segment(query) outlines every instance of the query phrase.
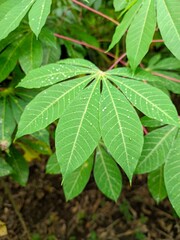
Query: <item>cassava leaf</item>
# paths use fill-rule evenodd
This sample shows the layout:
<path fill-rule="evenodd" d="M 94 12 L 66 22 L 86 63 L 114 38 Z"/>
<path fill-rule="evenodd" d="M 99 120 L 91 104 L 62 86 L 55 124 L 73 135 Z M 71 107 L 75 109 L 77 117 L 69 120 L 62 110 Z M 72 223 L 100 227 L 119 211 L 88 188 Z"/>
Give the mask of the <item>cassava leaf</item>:
<path fill-rule="evenodd" d="M 46 165 L 46 173 L 49 174 L 60 174 L 60 168 L 59 164 L 57 160 L 56 154 L 54 154 L 56 153 L 52 154 L 48 160 L 47 164 Z"/>
<path fill-rule="evenodd" d="M 120 89 L 134 106 L 146 115 L 151 118 L 161 121 L 162 123 L 169 124 L 177 126 L 179 126 L 177 112 L 174 106 L 168 96 L 166 95 L 160 90 L 145 83 L 137 81 L 134 81 L 127 79 L 115 76 L 110 76 L 112 77 L 107 76 L 120 87 Z"/>
<path fill-rule="evenodd" d="M 52 0 L 36 0 L 36 1 L 29 12 L 29 24 L 33 32 L 34 32 L 36 36 L 37 38 L 39 34 L 46 21 L 47 18 L 50 12 L 51 4 L 52 4 Z"/>
<path fill-rule="evenodd" d="M 103 90 L 101 100 L 100 120 L 101 132 L 103 140 L 108 150 L 117 162 L 123 169 L 127 175 L 131 182 L 132 177 L 140 156 L 143 144 L 143 133 L 141 124 L 137 114 L 133 108 L 127 100 L 120 91 L 119 91 L 106 80 L 103 80 Z"/>
<path fill-rule="evenodd" d="M 65 177 L 72 172 L 82 165 L 89 157 L 92 153 L 97 145 L 100 138 L 99 119 L 99 98 L 100 100 L 99 84 L 95 82 L 95 83 L 86 88 L 67 109 L 63 114 L 57 126 L 55 139 L 56 143 L 56 153 L 61 169 L 64 178 Z"/>
<path fill-rule="evenodd" d="M 35 35 L 32 33 L 28 34 L 27 35 L 23 42 L 21 46 L 21 53 L 19 59 L 20 64 L 24 72 L 27 74 L 30 70 L 40 67 L 41 63 L 42 63 L 43 53 L 42 46 L 40 41 L 36 39 Z"/>
<path fill-rule="evenodd" d="M 152 128 L 159 127 L 164 125 L 165 124 L 157 120 L 149 118 L 150 117 L 144 116 L 141 118 L 141 122 L 143 126 Z"/>
<path fill-rule="evenodd" d="M 82 192 L 86 185 L 89 180 L 93 164 L 93 156 L 90 156 L 88 160 L 84 163 L 77 169 L 69 175 L 63 179 L 63 188 L 65 195 L 67 201 L 72 199 L 77 196 Z"/>
<path fill-rule="evenodd" d="M 9 9 L 9 11 L 4 15 L 3 19 L 0 20 L 0 27 L 1 31 L 0 36 L 0 40 L 3 39 L 8 36 L 8 34 L 16 28 L 20 23 L 22 19 L 26 14 L 32 5 L 35 1 L 36 0 L 19 0 L 18 3 L 14 4 L 14 7 Z"/>
<path fill-rule="evenodd" d="M 94 177 L 97 185 L 101 192 L 103 193 L 109 198 L 115 201 L 117 201 L 118 198 L 121 192 L 122 186 L 122 179 L 120 171 L 114 160 L 102 147 L 98 146 L 97 150 L 95 163 L 94 166 Z"/>
<path fill-rule="evenodd" d="M 167 197 L 167 192 L 165 187 L 164 178 L 164 165 L 156 170 L 148 174 L 148 188 L 154 199 L 157 203 L 158 203 Z"/>
<path fill-rule="evenodd" d="M 8 163 L 3 159 L 0 157 L 0 177 L 2 177 L 8 175 L 12 173 L 12 169 Z"/>
<path fill-rule="evenodd" d="M 180 203 L 179 205 L 180 199 L 180 180 L 179 182 L 180 176 L 180 134 L 178 134 L 177 139 L 176 139 L 171 152 L 168 156 L 168 158 L 165 163 L 164 171 L 164 175 L 165 183 L 166 188 L 169 199 L 173 207 L 177 213 L 180 218 Z"/>
<path fill-rule="evenodd" d="M 155 29 L 156 25 L 155 7 L 155 3 L 154 0 L 147 0 L 143 1 L 143 4 L 135 18 L 128 31 L 126 41 L 127 54 L 129 61 L 130 64 L 133 70 L 135 70 L 137 66 L 138 66 L 142 59 L 148 51 L 150 43 L 151 43 Z"/>
<path fill-rule="evenodd" d="M 13 171 L 11 175 L 12 178 L 20 184 L 20 185 L 25 186 L 27 182 L 29 174 L 29 170 L 27 162 L 25 160 L 20 152 L 15 149 L 16 148 L 11 147 L 10 150 L 10 152 L 7 158 L 7 160 L 8 164 L 12 167 Z"/>
<path fill-rule="evenodd" d="M 180 60 L 180 26 L 179 21 L 180 23 L 179 17 L 180 1 L 178 0 L 158 0 L 157 3 L 157 19 L 159 28 L 165 44 L 174 55 L 174 56 Z"/>
<path fill-rule="evenodd" d="M 38 88 L 48 86 L 67 79 L 70 78 L 80 75 L 86 74 L 95 73 L 95 70 L 88 68 L 83 67 L 71 66 L 63 64 L 57 63 L 53 63 L 55 64 L 50 64 L 33 70 L 29 72 L 27 76 L 21 80 L 21 81 L 18 85 L 18 87 L 33 88 Z"/>
<path fill-rule="evenodd" d="M 160 128 L 153 131 L 146 135 L 145 138 L 143 149 L 142 153 L 137 166 L 136 173 L 140 173 L 138 174 L 150 172 L 156 169 L 164 163 L 169 152 L 171 147 L 171 145 L 177 132 L 177 128 L 175 127 L 170 126 L 167 126 Z"/>
<path fill-rule="evenodd" d="M 57 84 L 52 86 L 38 94 L 27 106 L 24 111 L 20 120 L 18 128 L 17 137 L 18 138 L 23 135 L 32 133 L 44 128 L 54 121 L 59 118 L 67 107 L 74 99 L 77 95 L 89 81 L 93 79 L 93 76 L 89 75 L 91 76 L 86 76 L 62 83 Z"/>
<path fill-rule="evenodd" d="M 133 20 L 139 9 L 142 4 L 142 2 L 143 1 L 139 0 L 136 4 L 132 6 L 130 10 L 126 13 L 123 19 L 120 24 L 116 27 L 115 32 L 113 36 L 112 41 L 108 49 L 109 52 L 117 43 L 118 43 L 125 32 L 126 31 Z"/>

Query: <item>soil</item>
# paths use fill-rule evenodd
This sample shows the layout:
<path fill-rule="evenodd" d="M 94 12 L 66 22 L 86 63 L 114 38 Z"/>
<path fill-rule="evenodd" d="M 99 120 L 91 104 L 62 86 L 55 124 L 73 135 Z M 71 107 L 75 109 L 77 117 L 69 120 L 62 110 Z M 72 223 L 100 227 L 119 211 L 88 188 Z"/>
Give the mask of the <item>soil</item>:
<path fill-rule="evenodd" d="M 43 159 L 42 162 L 35 162 L 31 164 L 29 181 L 26 187 L 21 187 L 9 178 L 5 178 L 0 184 L 0 221 L 4 223 L 7 228 L 8 235 L 0 238 L 0 240 L 87 240 L 142 240 L 146 239 L 151 240 L 158 240 L 162 239 L 171 240 L 180 240 L 180 221 L 176 216 L 168 200 L 168 199 L 157 205 L 148 192 L 146 184 L 146 177 L 140 176 L 134 179 L 132 188 L 129 186 L 128 181 L 124 181 L 125 185 L 120 198 L 116 204 L 100 193 L 95 184 L 93 178 L 91 178 L 84 192 L 78 197 L 71 201 L 67 202 L 65 200 L 61 185 L 61 178 L 57 175 L 48 175 L 44 173 L 45 163 Z"/>

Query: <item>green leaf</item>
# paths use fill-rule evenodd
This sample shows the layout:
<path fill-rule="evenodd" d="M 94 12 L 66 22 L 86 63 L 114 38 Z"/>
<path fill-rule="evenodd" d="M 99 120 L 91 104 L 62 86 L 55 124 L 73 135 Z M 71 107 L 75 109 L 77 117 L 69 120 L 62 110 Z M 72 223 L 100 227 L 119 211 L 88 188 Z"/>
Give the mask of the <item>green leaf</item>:
<path fill-rule="evenodd" d="M 29 174 L 29 170 L 27 162 L 26 162 L 21 153 L 14 148 L 11 148 L 10 150 L 9 157 L 8 155 L 7 160 L 8 164 L 12 167 L 13 171 L 11 175 L 12 178 L 20 184 L 20 185 L 25 186 L 27 182 Z"/>
<path fill-rule="evenodd" d="M 51 4 L 52 4 L 52 0 L 36 0 L 36 1 L 29 12 L 29 24 L 33 32 L 34 32 L 36 36 L 37 38 L 39 34 L 46 21 L 47 18 L 50 12 Z"/>
<path fill-rule="evenodd" d="M 82 192 L 86 185 L 89 180 L 92 169 L 93 163 L 93 156 L 91 155 L 89 159 L 84 163 L 80 167 L 70 174 L 63 179 L 63 188 L 65 195 L 67 201 L 72 199 L 77 196 Z"/>
<path fill-rule="evenodd" d="M 7 150 L 11 143 L 11 135 L 13 134 L 16 124 L 14 119 L 13 116 L 12 110 L 9 103 L 8 98 L 4 98 L 6 97 L 0 99 L 0 149 L 3 150 Z"/>
<path fill-rule="evenodd" d="M 24 72 L 27 74 L 30 70 L 40 67 L 43 57 L 43 53 L 42 46 L 40 41 L 36 39 L 35 35 L 32 33 L 28 34 L 27 35 L 21 46 L 21 53 L 19 59 L 20 64 Z"/>
<path fill-rule="evenodd" d="M 149 118 L 150 117 L 144 116 L 141 118 L 141 122 L 143 126 L 152 128 L 159 127 L 164 125 L 165 124 L 157 120 Z"/>
<path fill-rule="evenodd" d="M 87 60 L 78 58 L 74 59 L 70 58 L 66 58 L 68 59 L 60 60 L 59 63 L 62 64 L 69 66 L 83 67 L 89 69 L 96 71 L 99 70 L 96 65 L 95 65 L 91 62 Z"/>
<path fill-rule="evenodd" d="M 157 69 L 160 70 L 176 70 L 180 69 L 180 61 L 178 59 L 171 57 L 167 58 L 165 58 L 160 61 L 153 66 L 154 67 L 150 69 L 157 70 Z"/>
<path fill-rule="evenodd" d="M 95 73 L 95 70 L 88 68 L 76 66 L 71 66 L 64 64 L 57 63 L 55 64 L 50 64 L 33 70 L 29 72 L 27 76 L 21 80 L 21 81 L 18 85 L 18 87 L 31 88 L 38 88 L 48 86 L 67 79 L 80 75 L 85 74 Z"/>
<path fill-rule="evenodd" d="M 20 98 L 16 96 L 10 96 L 10 103 L 13 114 L 13 116 L 16 121 L 16 123 L 19 123 L 20 117 L 27 103 L 23 100 Z"/>
<path fill-rule="evenodd" d="M 43 65 L 45 65 L 49 63 L 53 63 L 57 62 L 60 58 L 61 52 L 61 50 L 58 44 L 57 43 L 57 38 L 55 38 L 54 34 L 49 29 L 45 28 L 43 28 L 40 33 L 39 38 L 42 43 L 43 47 Z"/>
<path fill-rule="evenodd" d="M 117 201 L 117 200 L 120 195 L 122 187 L 122 179 L 120 171 L 114 160 L 104 149 L 99 146 L 98 149 L 98 151 L 96 155 L 96 158 L 94 166 L 94 177 L 97 185 L 100 190 L 104 194 L 109 198 L 115 201 Z"/>
<path fill-rule="evenodd" d="M 8 163 L 6 161 L 0 157 L 0 177 L 3 177 L 9 175 L 10 173 L 11 175 L 12 169 Z"/>
<path fill-rule="evenodd" d="M 17 135 L 16 137 L 18 138 L 23 135 L 32 133 L 44 128 L 54 121 L 59 118 L 67 107 L 74 99 L 80 91 L 84 88 L 87 83 L 93 79 L 93 76 L 89 75 L 91 76 L 87 76 L 79 78 L 52 86 L 38 94 L 27 106 L 23 112 L 19 123 Z"/>
<path fill-rule="evenodd" d="M 142 153 L 140 158 L 138 164 L 136 171 L 138 174 L 150 172 L 156 169 L 164 163 L 170 150 L 171 146 L 177 132 L 177 128 L 175 127 L 170 126 L 167 126 L 160 128 L 153 131 L 146 135 L 144 141 L 144 145 Z"/>
<path fill-rule="evenodd" d="M 49 174 L 60 174 L 61 170 L 60 172 L 60 167 L 55 153 L 53 154 L 52 154 L 48 160 L 47 164 L 46 165 L 46 173 Z"/>
<path fill-rule="evenodd" d="M 127 175 L 131 182 L 132 177 L 140 156 L 143 144 L 143 133 L 141 124 L 137 114 L 133 108 L 127 100 L 120 91 L 119 91 L 106 80 L 103 80 L 103 89 L 101 101 L 100 120 L 101 132 L 103 140 L 108 150 L 117 162 L 123 169 Z"/>
<path fill-rule="evenodd" d="M 179 49 L 180 43 L 180 30 L 179 17 L 180 1 L 178 0 L 158 0 L 157 3 L 157 19 L 159 28 L 165 44 L 174 55 L 174 56 L 180 60 L 180 47 Z"/>
<path fill-rule="evenodd" d="M 63 114 L 58 124 L 56 131 L 56 135 L 55 139 L 56 145 L 56 153 L 61 169 L 63 176 L 66 177 L 66 175 L 74 171 L 86 161 L 92 153 L 97 145 L 100 138 L 99 119 L 99 98 L 100 100 L 99 86 L 98 81 L 94 84 L 85 89 L 67 109 Z"/>
<path fill-rule="evenodd" d="M 120 11 L 126 7 L 127 3 L 127 1 L 125 0 L 113 0 L 113 5 L 115 9 L 115 11 Z"/>
<path fill-rule="evenodd" d="M 139 0 L 135 5 L 131 7 L 131 8 L 125 15 L 123 19 L 120 24 L 116 27 L 115 32 L 113 36 L 112 41 L 108 49 L 109 52 L 117 43 L 118 43 L 133 20 L 138 11 L 142 4 L 142 2 L 143 1 Z"/>
<path fill-rule="evenodd" d="M 177 213 L 180 218 L 180 203 L 179 205 L 180 199 L 180 180 L 179 182 L 180 176 L 180 147 L 179 149 L 180 143 L 180 134 L 178 134 L 178 136 L 175 142 L 171 152 L 168 156 L 168 158 L 165 163 L 164 172 L 164 176 L 165 184 L 168 196 L 171 203 L 173 207 Z"/>
<path fill-rule="evenodd" d="M 141 8 L 135 18 L 128 31 L 126 40 L 127 54 L 130 64 L 133 70 L 135 70 L 137 66 L 138 66 L 142 59 L 148 51 L 150 43 L 151 43 L 155 29 L 156 25 L 155 6 L 154 0 L 145 0 Z"/>
<path fill-rule="evenodd" d="M 163 200 L 167 197 L 167 194 L 164 181 L 164 174 L 163 167 L 161 167 L 156 170 L 148 174 L 148 188 L 154 199 L 157 203 L 158 203 Z"/>
<path fill-rule="evenodd" d="M 151 83 L 152 82 L 161 82 L 161 78 L 160 80 L 159 77 L 155 76 L 149 72 L 140 68 L 137 68 L 135 72 L 130 68 L 124 67 L 120 67 L 122 68 L 115 68 L 111 70 L 108 70 L 106 74 L 108 74 L 118 76 L 127 77 L 128 79 L 132 79 L 141 81 L 146 82 L 146 81 Z"/>
<path fill-rule="evenodd" d="M 4 2 L 1 0 L 0 5 L 0 21 L 3 19 L 8 12 L 9 11 L 13 8 L 15 4 L 14 5 L 14 0 L 4 0 Z"/>
<path fill-rule="evenodd" d="M 15 4 L 13 8 L 9 9 L 9 10 L 5 16 L 4 16 L 2 20 L 0 20 L 0 27 L 1 31 L 0 36 L 0 40 L 3 39 L 8 36 L 9 33 L 19 26 L 20 23 L 22 19 L 26 14 L 32 5 L 35 1 L 36 0 L 19 0 L 19 2 Z"/>
<path fill-rule="evenodd" d="M 134 106 L 146 115 L 151 118 L 161 121 L 162 123 L 169 124 L 177 126 L 179 126 L 177 112 L 174 106 L 168 96 L 166 95 L 160 90 L 147 84 L 137 81 L 130 80 L 128 79 L 115 76 L 111 77 L 108 76 L 111 80 L 115 82 L 120 88 L 120 89 Z"/>

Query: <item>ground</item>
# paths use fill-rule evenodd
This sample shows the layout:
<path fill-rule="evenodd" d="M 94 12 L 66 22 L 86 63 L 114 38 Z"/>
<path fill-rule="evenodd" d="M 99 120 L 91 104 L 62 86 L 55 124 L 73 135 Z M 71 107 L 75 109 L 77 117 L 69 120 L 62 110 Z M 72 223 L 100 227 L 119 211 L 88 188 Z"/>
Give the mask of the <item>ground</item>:
<path fill-rule="evenodd" d="M 21 187 L 9 178 L 4 178 L 0 185 L 0 221 L 6 225 L 8 231 L 8 235 L 4 237 L 0 237 L 0 240 L 97 240 L 141 240 L 145 239 L 152 240 L 158 240 L 162 239 L 171 240 L 180 240 L 180 220 L 176 217 L 170 204 L 168 198 L 158 205 L 154 202 L 147 189 L 145 176 L 135 177 L 131 188 L 125 178 L 125 185 L 120 198 L 117 203 L 111 201 L 101 194 L 97 188 L 92 177 L 83 193 L 72 201 L 66 202 L 64 196 L 62 189 L 60 176 L 56 175 L 48 175 L 44 173 L 45 164 L 43 159 L 43 162 L 35 162 L 31 164 L 30 171 L 30 177 L 26 187 Z"/>

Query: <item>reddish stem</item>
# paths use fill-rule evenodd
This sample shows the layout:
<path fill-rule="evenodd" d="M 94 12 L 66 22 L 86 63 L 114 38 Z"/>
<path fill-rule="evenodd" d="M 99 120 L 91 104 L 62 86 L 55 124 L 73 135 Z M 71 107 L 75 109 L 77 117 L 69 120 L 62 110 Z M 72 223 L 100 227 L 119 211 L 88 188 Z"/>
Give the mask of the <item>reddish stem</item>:
<path fill-rule="evenodd" d="M 126 66 L 127 64 L 123 61 L 122 60 L 126 55 L 126 53 L 123 53 L 114 63 L 110 66 L 108 70 L 110 70 L 114 68 L 120 61 L 122 65 Z"/>
<path fill-rule="evenodd" d="M 112 22 L 117 25 L 119 25 L 119 22 L 108 16 L 90 7 L 89 7 L 86 5 L 76 0 L 73 0 L 71 1 L 82 7 L 100 16 Z"/>
<path fill-rule="evenodd" d="M 143 131 L 146 136 L 148 133 L 147 129 L 143 126 Z"/>
<path fill-rule="evenodd" d="M 180 80 L 179 80 L 175 78 L 170 77 L 160 73 L 156 72 L 152 72 L 153 75 L 159 76 L 172 81 L 180 83 Z"/>
<path fill-rule="evenodd" d="M 86 42 L 77 40 L 66 36 L 60 35 L 56 33 L 54 33 L 54 36 L 58 37 L 58 38 L 73 42 L 84 46 L 88 48 L 90 48 L 96 50 L 96 51 L 101 52 L 113 58 L 115 58 L 117 57 L 113 54 L 105 51 L 104 49 L 98 48 L 87 43 Z"/>
<path fill-rule="evenodd" d="M 156 39 L 151 41 L 154 43 L 159 42 L 164 42 L 164 40 L 160 39 Z"/>

